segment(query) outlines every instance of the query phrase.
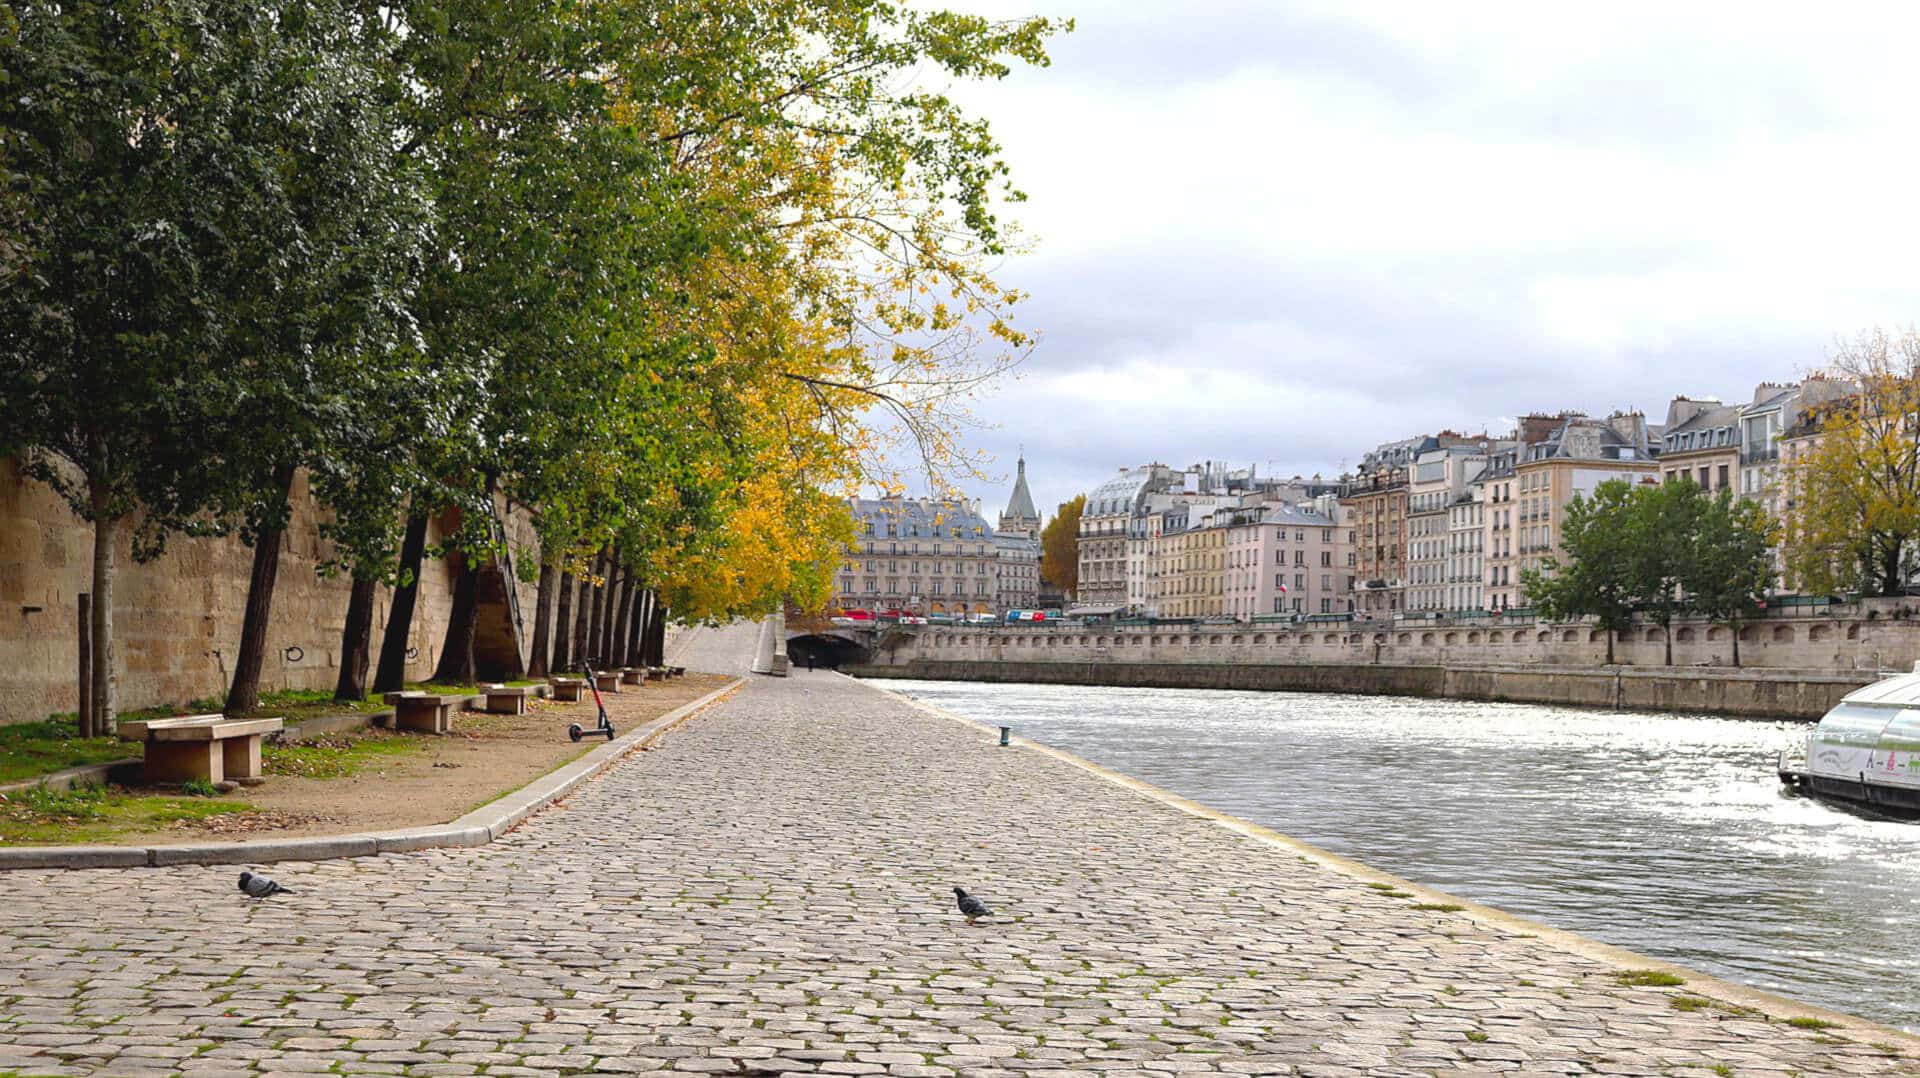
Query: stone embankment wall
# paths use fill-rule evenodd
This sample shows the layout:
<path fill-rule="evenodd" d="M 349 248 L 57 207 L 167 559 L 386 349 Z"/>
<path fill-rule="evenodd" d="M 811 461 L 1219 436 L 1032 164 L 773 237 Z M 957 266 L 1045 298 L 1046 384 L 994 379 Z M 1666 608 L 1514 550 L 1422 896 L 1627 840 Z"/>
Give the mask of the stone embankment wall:
<path fill-rule="evenodd" d="M 251 564 L 251 550 L 237 540 L 173 537 L 159 560 L 136 564 L 125 539 L 116 554 L 115 616 L 119 706 L 125 710 L 225 695 L 237 649 Z M 0 460 L 0 672 L 0 723 L 32 720 L 75 709 L 77 702 L 77 595 L 91 590 L 93 530 L 46 486 L 21 477 L 10 460 Z M 263 689 L 331 689 L 337 679 L 340 638 L 350 587 L 345 577 L 322 577 L 317 570 L 332 553 L 319 531 L 321 517 L 301 478 L 296 482 L 294 515 L 285 536 L 262 679 Z M 437 663 L 451 602 L 452 573 L 445 562 L 430 559 L 425 565 L 410 638 L 409 678 L 425 678 Z M 536 540 L 529 522 L 520 515 L 508 520 L 509 540 L 524 557 L 535 556 Z M 373 634 L 375 664 L 391 595 L 383 588 L 377 600 Z M 535 587 L 516 583 L 530 639 Z M 443 535 L 437 521 L 428 533 L 430 545 Z"/>
<path fill-rule="evenodd" d="M 1605 665 L 1606 635 L 1590 626 L 1493 619 L 1477 624 L 1321 625 L 1275 628 L 1245 625 L 935 627 L 884 641 L 871 665 L 848 672 L 877 676 L 1143 686 L 1383 693 L 1815 719 L 1850 689 L 1872 682 L 1883 671 L 1910 669 L 1920 656 L 1920 622 L 1906 616 L 1894 600 L 1836 608 L 1842 616 L 1766 619 L 1740 628 L 1741 669 L 1731 667 L 1731 630 L 1692 620 L 1674 625 L 1674 666 L 1664 665 L 1664 638 L 1658 626 L 1637 626 L 1616 643 L 1617 666 Z"/>
<path fill-rule="evenodd" d="M 1397 695 L 1699 713 L 1758 718 L 1817 719 L 1849 692 L 1873 680 L 1872 674 L 1823 671 L 1638 669 L 1622 667 L 1480 667 L 1338 664 L 1263 664 L 950 661 L 916 659 L 903 664 L 844 667 L 843 671 L 861 677 L 1139 687 L 1354 693 L 1368 695 Z"/>

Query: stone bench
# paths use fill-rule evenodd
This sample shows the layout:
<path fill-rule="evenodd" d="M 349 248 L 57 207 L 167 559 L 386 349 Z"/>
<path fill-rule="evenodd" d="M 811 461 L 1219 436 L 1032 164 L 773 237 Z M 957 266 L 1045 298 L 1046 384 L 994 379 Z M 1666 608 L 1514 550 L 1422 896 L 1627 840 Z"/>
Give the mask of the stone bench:
<path fill-rule="evenodd" d="M 214 783 L 233 782 L 256 785 L 263 780 L 261 748 L 264 736 L 284 729 L 282 718 L 230 719 L 218 714 L 209 714 L 118 723 L 118 734 L 124 740 L 144 742 L 143 781 L 158 784 L 183 783 L 192 779 Z"/>
<path fill-rule="evenodd" d="M 643 668 L 633 667 L 624 667 L 619 670 L 622 685 L 639 685 L 644 679 L 646 672 Z"/>
<path fill-rule="evenodd" d="M 502 684 L 488 684 L 480 686 L 485 699 L 485 709 L 488 713 L 514 715 L 522 715 L 527 713 L 527 699 L 532 693 L 531 687 L 523 686 L 509 686 Z"/>
<path fill-rule="evenodd" d="M 661 681 L 665 680 L 668 676 L 668 670 L 664 667 L 647 667 L 645 676 L 648 680 Z"/>
<path fill-rule="evenodd" d="M 445 735 L 451 732 L 451 713 L 455 697 L 415 691 L 386 693 L 384 701 L 395 709 L 394 729 Z"/>
<path fill-rule="evenodd" d="M 581 700 L 585 687 L 585 679 L 574 677 L 551 677 L 549 680 L 555 699 L 564 702 L 577 702 Z"/>
<path fill-rule="evenodd" d="M 670 677 L 680 677 L 685 675 L 686 669 L 682 667 L 675 666 L 666 668 Z"/>
<path fill-rule="evenodd" d="M 622 675 L 617 671 L 595 671 L 594 679 L 600 692 L 605 693 L 616 693 L 620 691 L 619 686 Z"/>

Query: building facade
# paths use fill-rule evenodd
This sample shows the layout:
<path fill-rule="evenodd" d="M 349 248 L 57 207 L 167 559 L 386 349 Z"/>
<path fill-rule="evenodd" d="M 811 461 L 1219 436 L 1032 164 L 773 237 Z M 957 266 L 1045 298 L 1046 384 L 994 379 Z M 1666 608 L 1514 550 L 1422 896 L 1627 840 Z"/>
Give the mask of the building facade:
<path fill-rule="evenodd" d="M 990 528 L 975 501 L 890 498 L 849 500 L 857 534 L 837 574 L 835 594 L 840 609 L 921 616 L 968 617 L 1036 607 L 1039 593 L 1040 518 L 1034 510 L 1022 460 L 1008 506 L 999 516 L 1005 531 Z"/>
<path fill-rule="evenodd" d="M 992 614 L 996 612 L 999 556 L 991 529 L 974 503 L 894 497 L 877 499 L 853 498 L 849 504 L 856 522 L 856 537 L 838 576 L 836 594 L 841 608 L 916 615 Z"/>
<path fill-rule="evenodd" d="M 1565 506 L 1576 496 L 1589 496 L 1600 483 L 1615 479 L 1649 483 L 1659 482 L 1659 463 L 1654 459 L 1648 426 L 1640 413 L 1617 413 L 1602 420 L 1572 414 L 1543 441 L 1523 447 L 1515 468 L 1515 538 L 1514 579 L 1528 570 L 1546 570 L 1548 559 L 1565 560 L 1561 545 Z"/>
<path fill-rule="evenodd" d="M 1740 471 L 1739 408 L 1725 406 L 1715 399 L 1676 398 L 1670 405 L 1659 456 L 1659 469 L 1663 482 L 1689 478 L 1711 495 L 1734 487 Z"/>
<path fill-rule="evenodd" d="M 1215 520 L 1226 533 L 1223 613 L 1245 621 L 1258 616 L 1351 613 L 1354 550 L 1349 529 L 1340 525 L 1336 501 L 1322 498 L 1319 509 L 1285 505 L 1269 505 L 1219 512 Z"/>

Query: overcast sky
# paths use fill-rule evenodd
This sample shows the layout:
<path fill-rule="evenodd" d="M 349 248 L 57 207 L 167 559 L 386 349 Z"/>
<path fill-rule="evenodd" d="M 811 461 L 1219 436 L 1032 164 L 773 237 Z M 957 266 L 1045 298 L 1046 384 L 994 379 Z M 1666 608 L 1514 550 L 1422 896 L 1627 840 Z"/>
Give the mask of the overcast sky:
<path fill-rule="evenodd" d="M 1006 502 L 1017 444 L 1025 444 L 1034 499 L 1044 514 L 1124 464 L 1224 459 L 1286 474 L 1337 473 L 1377 442 L 1444 428 L 1502 433 L 1526 410 L 1641 408 L 1658 422 L 1673 394 L 1745 399 L 1759 380 L 1790 380 L 1821 362 L 1838 335 L 1915 321 L 1920 235 L 1915 21 L 1888 5 L 1623 4 L 1447 3 L 1262 3 L 1221 0 L 1061 0 L 1080 28 L 1054 46 L 1054 65 L 963 96 L 991 119 L 1029 201 L 1017 211 L 1036 248 L 1002 267 L 1001 279 L 1032 294 L 1021 321 L 1044 336 L 1022 373 L 984 402 L 978 443 L 995 454 L 1008 483 L 974 487 L 992 515 Z M 1035 11 L 1031 2 L 947 0 L 994 15 Z"/>

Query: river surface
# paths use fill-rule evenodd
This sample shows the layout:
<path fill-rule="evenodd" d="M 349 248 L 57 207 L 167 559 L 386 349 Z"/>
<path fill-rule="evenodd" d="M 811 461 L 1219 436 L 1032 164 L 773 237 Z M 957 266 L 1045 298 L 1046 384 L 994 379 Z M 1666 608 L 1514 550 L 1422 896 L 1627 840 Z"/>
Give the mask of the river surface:
<path fill-rule="evenodd" d="M 1918 1031 L 1920 1023 L 1920 824 L 1876 819 L 1783 792 L 1775 774 L 1775 754 L 1803 742 L 1810 724 L 1423 699 L 1317 694 L 887 681 L 885 687 L 1059 748 L 1397 875 L 1551 925 L 1784 995 Z"/>

